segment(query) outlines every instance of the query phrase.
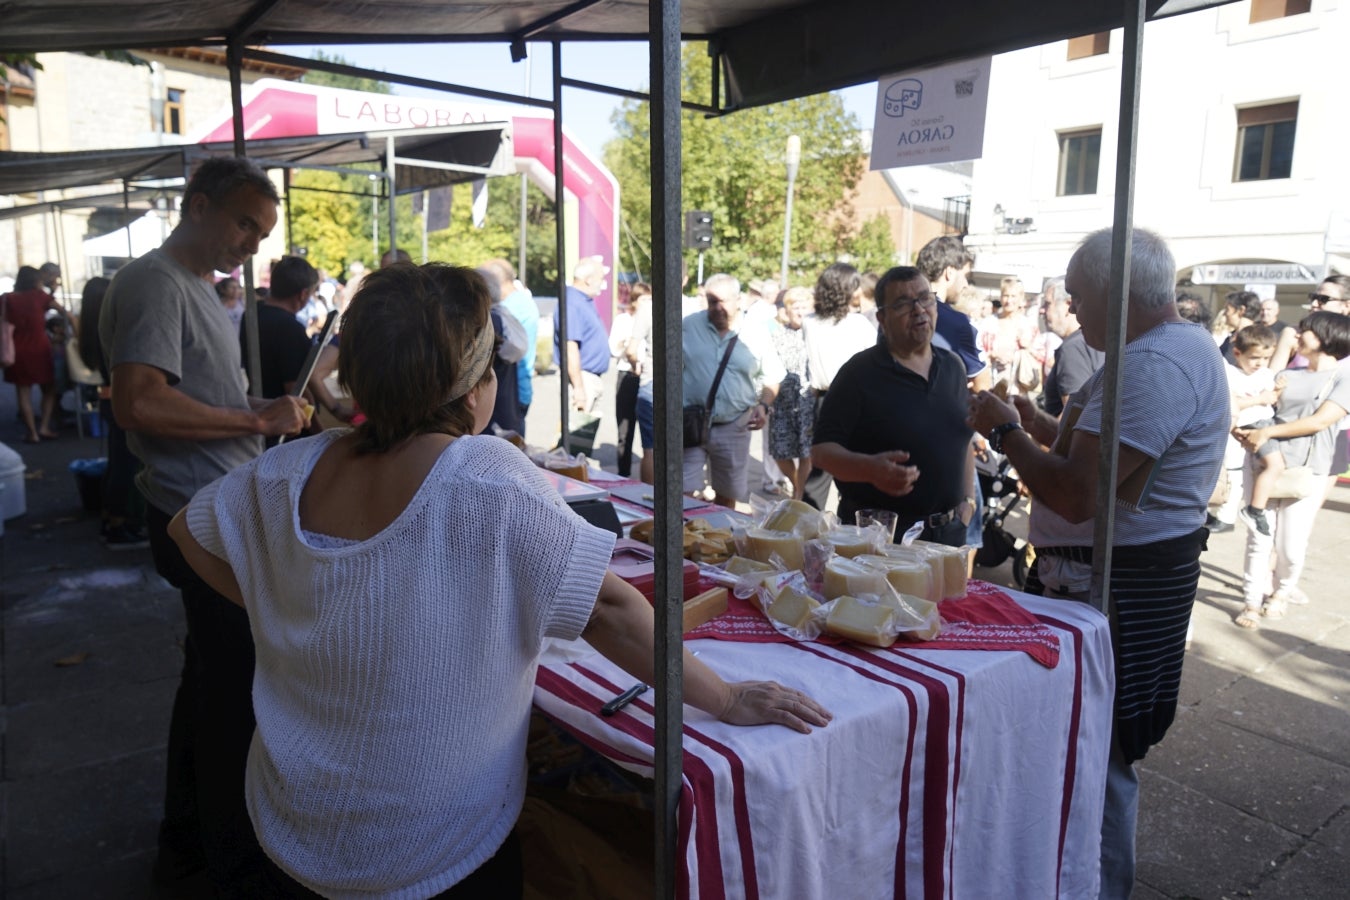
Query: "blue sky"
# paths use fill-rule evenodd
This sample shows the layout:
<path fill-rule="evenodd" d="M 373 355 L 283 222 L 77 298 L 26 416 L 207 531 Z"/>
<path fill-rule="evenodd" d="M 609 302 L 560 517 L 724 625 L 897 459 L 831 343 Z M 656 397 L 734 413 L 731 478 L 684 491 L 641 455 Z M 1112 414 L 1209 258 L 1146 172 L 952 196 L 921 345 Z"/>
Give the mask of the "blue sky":
<path fill-rule="evenodd" d="M 529 44 L 529 62 L 512 63 L 507 43 L 503 44 L 365 45 L 323 47 L 324 53 L 340 55 L 356 66 L 547 99 L 551 92 L 551 44 Z M 648 56 L 646 43 L 599 42 L 567 44 L 562 47 L 563 76 L 633 90 L 646 90 L 648 79 Z M 563 118 L 570 132 L 595 154 L 600 154 L 604 143 L 614 135 L 609 119 L 622 102 L 621 97 L 568 88 L 563 93 Z M 848 109 L 855 114 L 864 128 L 871 128 L 875 107 L 876 83 L 869 83 L 840 92 Z M 447 96 L 436 92 L 395 84 L 394 93 L 411 96 Z M 312 47 L 275 48 L 301 57 L 311 57 Z"/>

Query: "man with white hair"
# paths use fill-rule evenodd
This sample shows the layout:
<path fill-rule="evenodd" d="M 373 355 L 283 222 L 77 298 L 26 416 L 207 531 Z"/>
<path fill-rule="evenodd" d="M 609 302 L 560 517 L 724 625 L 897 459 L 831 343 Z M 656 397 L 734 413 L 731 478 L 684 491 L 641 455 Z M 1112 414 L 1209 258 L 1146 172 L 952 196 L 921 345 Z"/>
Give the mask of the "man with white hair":
<path fill-rule="evenodd" d="M 572 283 L 566 288 L 567 339 L 565 348 L 561 343 L 560 320 L 555 323 L 554 354 L 570 383 L 572 405 L 575 410 L 598 416 L 604 391 L 602 378 L 609 368 L 611 358 L 607 332 L 595 307 L 595 298 L 604 290 L 609 269 L 600 256 L 590 256 L 579 260 L 573 271 Z"/>
<path fill-rule="evenodd" d="M 1077 392 L 1102 365 L 1105 357 L 1104 353 L 1087 345 L 1077 319 L 1075 299 L 1064 289 L 1064 277 L 1057 277 L 1047 282 L 1044 289 L 1046 322 L 1050 332 L 1063 340 L 1053 354 L 1041 399 L 1041 407 L 1056 418 L 1062 413 L 1070 396 Z"/>
<path fill-rule="evenodd" d="M 1107 773 L 1101 855 L 1101 898 L 1129 898 L 1133 882 L 1138 780 L 1133 764 L 1164 736 L 1175 715 L 1188 624 L 1200 573 L 1199 556 L 1206 543 L 1206 504 L 1219 475 L 1230 418 L 1224 364 L 1208 332 L 1180 318 L 1175 305 L 1175 261 L 1161 237 L 1138 228 L 1133 234 L 1121 397 L 1113 561 L 1108 596 L 1114 614 L 1113 643 L 1117 666 L 1112 749 Z M 1039 588 L 1048 596 L 1087 600 L 1090 589 L 1104 383 L 1101 369 L 1071 399 L 1058 423 L 1020 395 L 1011 406 L 985 391 L 971 400 L 971 424 L 1011 461 L 1034 498 L 1029 537 L 1037 549 L 1037 570 L 1027 589 Z M 1107 335 L 1111 230 L 1090 234 L 1069 261 L 1066 281 L 1087 346 L 1104 352 Z"/>
<path fill-rule="evenodd" d="M 785 372 L 766 334 L 759 329 L 738 333 L 741 317 L 739 280 L 727 274 L 716 274 L 705 282 L 706 310 L 688 315 L 683 321 L 683 400 L 685 404 L 706 404 L 720 368 L 723 372 L 708 412 L 711 424 L 709 439 L 701 446 L 685 446 L 683 453 L 683 482 L 686 493 L 700 491 L 711 483 L 717 504 L 731 508 L 748 500 L 747 479 L 750 432 L 763 428 Z"/>

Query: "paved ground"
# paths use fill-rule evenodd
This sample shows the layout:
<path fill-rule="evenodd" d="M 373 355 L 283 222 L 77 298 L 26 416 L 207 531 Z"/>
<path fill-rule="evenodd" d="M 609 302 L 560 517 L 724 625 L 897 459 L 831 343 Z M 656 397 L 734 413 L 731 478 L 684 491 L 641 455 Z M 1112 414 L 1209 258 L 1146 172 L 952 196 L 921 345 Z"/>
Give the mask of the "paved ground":
<path fill-rule="evenodd" d="M 0 788 L 0 896 L 17 899 L 146 898 L 162 789 L 163 751 L 184 630 L 176 595 L 153 574 L 148 551 L 112 554 L 98 540 L 98 520 L 82 510 L 68 462 L 103 455 L 98 439 L 77 440 L 68 425 L 61 440 L 32 447 L 20 443 L 12 392 L 0 390 L 0 440 L 21 453 L 27 465 L 27 516 L 7 521 L 0 545 L 0 697 L 0 749 L 3 753 L 3 784 Z M 1195 638 L 1186 662 L 1183 707 L 1167 739 L 1144 760 L 1138 898 L 1255 898 L 1309 900 L 1350 897 L 1350 627 L 1350 564 L 1350 488 L 1340 486 L 1320 515 L 1303 585 L 1314 604 L 1252 634 L 1232 626 L 1240 568 L 1241 532 L 1213 538 L 1195 611 Z M 557 378 L 543 378 L 531 414 L 530 437 L 539 443 L 556 432 Z M 599 460 L 613 465 L 613 423 L 608 417 L 600 434 Z M 976 573 L 997 582 L 1008 578 L 1004 569 Z"/>

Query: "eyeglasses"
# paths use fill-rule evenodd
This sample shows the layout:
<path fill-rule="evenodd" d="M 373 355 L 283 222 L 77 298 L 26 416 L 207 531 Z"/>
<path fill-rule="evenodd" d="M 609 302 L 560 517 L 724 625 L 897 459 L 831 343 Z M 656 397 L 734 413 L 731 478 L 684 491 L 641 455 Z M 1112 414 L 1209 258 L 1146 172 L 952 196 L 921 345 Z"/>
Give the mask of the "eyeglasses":
<path fill-rule="evenodd" d="M 1315 292 L 1309 292 L 1308 297 L 1309 301 L 1314 305 L 1323 305 L 1329 303 L 1334 303 L 1343 302 L 1341 297 L 1333 297 L 1323 294 Z"/>
<path fill-rule="evenodd" d="M 900 316 L 909 314 L 917 306 L 928 312 L 935 309 L 938 301 L 937 294 L 929 291 L 916 298 L 899 300 L 888 304 L 885 308 Z"/>

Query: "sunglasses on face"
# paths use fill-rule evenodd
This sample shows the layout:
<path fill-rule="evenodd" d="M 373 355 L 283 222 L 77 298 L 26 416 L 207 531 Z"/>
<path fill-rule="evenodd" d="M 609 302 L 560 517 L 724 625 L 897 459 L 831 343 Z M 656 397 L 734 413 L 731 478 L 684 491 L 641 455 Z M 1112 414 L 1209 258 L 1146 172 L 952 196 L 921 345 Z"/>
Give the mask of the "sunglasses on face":
<path fill-rule="evenodd" d="M 1308 297 L 1309 301 L 1315 305 L 1321 305 L 1331 303 L 1341 302 L 1341 298 L 1333 297 L 1323 294 L 1315 292 L 1309 292 Z"/>

